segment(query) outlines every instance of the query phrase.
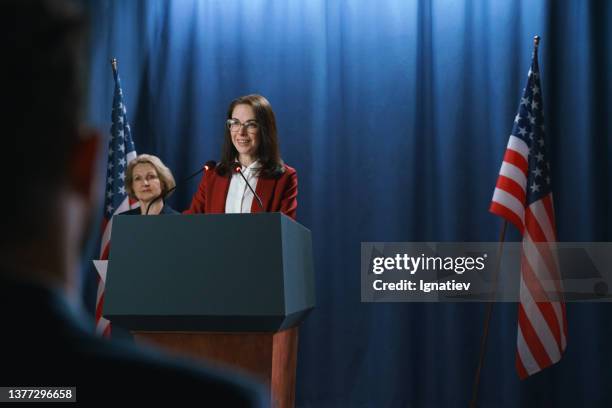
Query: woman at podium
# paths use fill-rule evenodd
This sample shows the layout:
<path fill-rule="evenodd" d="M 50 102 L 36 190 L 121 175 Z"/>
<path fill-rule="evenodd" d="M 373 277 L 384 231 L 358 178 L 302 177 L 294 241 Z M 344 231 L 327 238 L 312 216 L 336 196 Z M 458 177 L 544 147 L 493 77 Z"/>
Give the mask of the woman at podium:
<path fill-rule="evenodd" d="M 119 215 L 146 215 L 148 209 L 148 215 L 155 215 L 180 214 L 164 202 L 164 198 L 171 193 L 176 184 L 171 171 L 157 156 L 146 154 L 141 154 L 129 163 L 126 172 L 125 186 L 128 194 L 131 198 L 139 201 L 140 207 L 122 213 Z"/>
<path fill-rule="evenodd" d="M 275 116 L 269 101 L 261 95 L 253 94 L 240 97 L 231 102 L 228 109 L 220 163 L 206 170 L 185 214 L 206 213 L 236 213 L 281 212 L 294 219 L 296 215 L 297 201 L 297 173 L 293 168 L 285 164 L 280 156 Z"/>

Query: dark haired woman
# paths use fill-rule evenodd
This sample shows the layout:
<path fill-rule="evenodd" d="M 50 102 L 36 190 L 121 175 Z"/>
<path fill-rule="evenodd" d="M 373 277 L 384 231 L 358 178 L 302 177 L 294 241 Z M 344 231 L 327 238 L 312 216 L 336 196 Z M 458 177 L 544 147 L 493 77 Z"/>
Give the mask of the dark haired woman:
<path fill-rule="evenodd" d="M 275 116 L 271 106 L 267 99 L 262 96 L 253 94 L 237 98 L 231 102 L 228 110 L 221 161 L 214 170 L 206 171 L 188 209 L 185 214 L 204 213 L 247 213 L 262 212 L 262 207 L 264 212 L 281 212 L 294 219 L 296 215 L 297 201 L 297 172 L 285 164 L 280 157 Z M 238 166 L 261 201 L 261 206 L 240 174 L 235 170 Z"/>

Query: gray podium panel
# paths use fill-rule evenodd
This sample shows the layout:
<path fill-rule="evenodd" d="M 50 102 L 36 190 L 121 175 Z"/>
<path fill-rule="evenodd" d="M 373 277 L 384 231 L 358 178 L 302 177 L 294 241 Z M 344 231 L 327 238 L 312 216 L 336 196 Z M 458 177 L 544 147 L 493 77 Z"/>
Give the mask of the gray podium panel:
<path fill-rule="evenodd" d="M 311 234 L 307 228 L 279 213 L 141 216 L 114 216 L 104 306 L 104 316 L 116 324 L 129 330 L 152 331 L 275 331 L 298 325 L 315 305 Z"/>

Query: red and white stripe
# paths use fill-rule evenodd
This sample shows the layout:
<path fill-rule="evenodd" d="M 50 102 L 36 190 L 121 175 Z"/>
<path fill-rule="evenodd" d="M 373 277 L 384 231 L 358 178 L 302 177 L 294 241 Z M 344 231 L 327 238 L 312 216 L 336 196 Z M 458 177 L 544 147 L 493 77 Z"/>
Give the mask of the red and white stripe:
<path fill-rule="evenodd" d="M 500 171 L 490 208 L 490 211 L 506 219 L 514 224 L 522 234 L 524 227 L 524 218 L 528 170 L 528 160 L 529 148 L 525 142 L 516 136 L 510 135 L 509 140 Z"/>
<path fill-rule="evenodd" d="M 110 218 L 104 218 L 102 226 L 103 233 L 101 239 L 100 260 L 108 260 L 110 248 L 110 242 L 112 227 L 113 215 L 127 211 L 138 206 L 138 203 L 127 196 L 115 210 Z M 96 300 L 95 319 L 96 333 L 97 333 L 105 337 L 110 337 L 111 331 L 111 326 L 109 321 L 103 317 L 103 311 L 105 287 L 105 279 L 98 273 L 97 281 L 98 285 Z M 132 160 L 136 158 L 136 152 L 129 152 L 126 158 L 128 163 Z"/>
<path fill-rule="evenodd" d="M 552 193 L 526 207 L 528 164 L 528 145 L 518 137 L 510 137 L 491 204 L 490 211 L 513 223 L 523 234 L 523 249 L 521 263 L 520 297 L 518 320 L 516 367 L 521 380 L 536 373 L 560 360 L 567 344 L 567 326 L 565 305 L 562 298 L 562 289 L 557 258 L 555 249 L 556 231 Z"/>

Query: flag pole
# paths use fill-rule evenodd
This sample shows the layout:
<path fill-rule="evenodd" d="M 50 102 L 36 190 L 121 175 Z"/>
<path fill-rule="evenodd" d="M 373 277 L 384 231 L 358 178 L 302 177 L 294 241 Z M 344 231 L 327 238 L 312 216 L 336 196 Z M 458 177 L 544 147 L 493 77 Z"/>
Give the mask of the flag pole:
<path fill-rule="evenodd" d="M 493 277 L 493 296 L 487 304 L 485 312 L 485 317 L 483 331 L 481 339 L 479 358 L 477 369 L 475 375 L 472 394 L 472 398 L 469 405 L 470 408 L 476 408 L 478 393 L 480 382 L 480 377 L 486 352 L 486 347 L 489 331 L 490 323 L 494 301 L 496 296 L 498 279 L 506 231 L 508 222 L 504 220 L 500 234 L 499 240 L 499 244 L 497 252 L 497 262 Z"/>
<path fill-rule="evenodd" d="M 476 370 L 472 393 L 472 398 L 469 405 L 470 408 L 476 408 L 482 368 L 484 364 L 484 359 L 486 352 L 486 347 L 489 331 L 490 323 L 494 301 L 496 296 L 499 272 L 501 264 L 501 259 L 507 226 L 508 222 L 504 218 L 504 222 L 500 234 L 498 250 L 498 255 L 496 268 L 493 277 L 493 297 L 487 305 L 485 312 L 485 317 L 480 349 L 478 365 Z M 540 41 L 540 36 L 536 35 L 533 39 L 534 49 L 534 56 L 537 53 Z"/>
<path fill-rule="evenodd" d="M 116 73 L 117 71 L 117 60 L 116 58 L 112 58 L 110 61 L 112 67 L 113 73 Z"/>

